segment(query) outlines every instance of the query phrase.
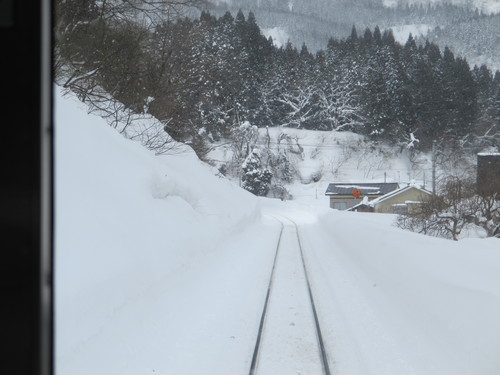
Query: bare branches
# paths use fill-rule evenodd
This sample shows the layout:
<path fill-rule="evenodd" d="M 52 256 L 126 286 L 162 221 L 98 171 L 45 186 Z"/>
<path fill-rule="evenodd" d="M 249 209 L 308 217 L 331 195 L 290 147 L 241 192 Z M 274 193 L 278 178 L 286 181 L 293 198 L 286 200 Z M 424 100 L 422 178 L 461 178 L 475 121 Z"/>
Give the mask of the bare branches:
<path fill-rule="evenodd" d="M 483 229 L 486 237 L 500 236 L 500 194 L 477 195 L 475 184 L 471 181 L 449 176 L 440 192 L 430 197 L 424 202 L 414 208 L 412 212 L 407 215 L 399 215 L 397 225 L 401 228 L 425 234 L 457 240 L 468 225 L 473 225 Z"/>
<path fill-rule="evenodd" d="M 357 102 L 357 98 L 354 89 L 350 83 L 345 84 L 329 82 L 322 88 L 318 89 L 317 93 L 318 97 L 318 102 L 321 118 L 331 124 L 331 129 L 336 130 L 352 130 L 362 125 L 363 121 L 363 117 Z"/>
<path fill-rule="evenodd" d="M 153 28 L 157 25 L 169 20 L 185 17 L 192 8 L 201 8 L 209 3 L 205 0 L 105 0 L 99 2 L 98 6 L 100 19 L 110 22 L 133 21 L 140 23 L 144 26 Z"/>
<path fill-rule="evenodd" d="M 309 121 L 315 117 L 314 105 L 315 88 L 312 86 L 307 86 L 305 87 L 300 87 L 290 91 L 284 92 L 277 98 L 277 101 L 285 105 L 288 110 L 286 121 L 282 126 L 293 126 L 297 128 L 301 128 Z"/>

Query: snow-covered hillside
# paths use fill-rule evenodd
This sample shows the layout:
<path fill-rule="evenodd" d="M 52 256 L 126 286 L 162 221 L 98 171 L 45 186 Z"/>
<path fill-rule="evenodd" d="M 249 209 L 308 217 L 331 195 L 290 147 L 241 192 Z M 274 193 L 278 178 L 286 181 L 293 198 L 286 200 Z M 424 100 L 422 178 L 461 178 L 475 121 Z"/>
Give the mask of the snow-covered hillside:
<path fill-rule="evenodd" d="M 500 12 L 500 1 L 496 0 L 408 0 L 383 0 L 384 5 L 391 7 L 395 7 L 398 3 L 421 4 L 433 4 L 446 3 L 455 5 L 475 8 L 486 14 L 492 14 Z"/>
<path fill-rule="evenodd" d="M 267 147 L 267 132 L 269 132 L 271 150 L 276 154 L 278 149 L 285 153 L 292 163 L 295 169 L 294 180 L 284 185 L 294 197 L 312 197 L 323 196 L 329 183 L 336 182 L 397 182 L 402 185 L 413 182 L 429 189 L 431 188 L 432 165 L 430 153 L 413 153 L 411 148 L 373 143 L 361 135 L 346 131 L 319 131 L 278 127 L 258 129 L 259 137 L 256 145 L 264 154 Z M 214 147 L 209 156 L 218 167 L 231 161 L 233 154 L 231 146 L 225 141 L 221 141 L 219 147 Z M 436 174 L 440 177 L 445 167 L 450 174 L 450 165 L 439 165 Z M 288 141 L 281 140 L 278 145 L 278 140 L 283 133 L 287 135 Z"/>
<path fill-rule="evenodd" d="M 395 26 L 391 28 L 393 32 L 394 37 L 396 41 L 403 45 L 407 42 L 410 34 L 414 37 L 418 36 L 422 38 L 425 38 L 428 32 L 434 28 L 430 25 L 424 24 L 412 24 L 414 25 Z"/>
<path fill-rule="evenodd" d="M 261 31 L 263 35 L 267 38 L 271 37 L 273 41 L 273 44 L 278 47 L 284 47 L 286 44 L 290 39 L 290 37 L 285 29 L 281 27 L 277 26 L 272 28 L 262 29 Z"/>
<path fill-rule="evenodd" d="M 311 194 L 288 201 L 255 197 L 217 174 L 215 170 L 200 162 L 188 148 L 181 154 L 157 156 L 117 133 L 98 117 L 87 114 L 85 106 L 72 97 L 63 97 L 56 87 L 55 212 L 55 362 L 57 375 L 126 375 L 149 374 L 197 375 L 202 374 L 233 375 L 248 374 L 282 226 L 288 234 L 277 258 L 276 286 L 293 293 L 270 293 L 271 311 L 285 311 L 279 326 L 263 327 L 274 334 L 264 338 L 278 356 L 284 346 L 298 354 L 283 361 L 269 362 L 265 351 L 258 358 L 259 373 L 274 374 L 311 373 L 310 368 L 318 368 L 316 352 L 305 351 L 304 331 L 316 337 L 300 312 L 288 304 L 295 291 L 292 287 L 303 282 L 297 275 L 299 256 L 290 253 L 300 237 L 323 332 L 327 356 L 333 374 L 498 375 L 500 368 L 500 247 L 497 239 L 467 239 L 457 242 L 410 233 L 394 227 L 394 215 L 331 211 L 322 193 L 317 199 Z M 343 138 L 331 138 L 319 132 L 313 135 L 326 138 L 312 148 L 314 138 L 300 138 L 306 157 L 300 170 L 305 178 L 322 166 L 313 156 L 323 146 L 322 153 L 329 154 L 334 146 L 341 148 Z M 381 174 L 359 147 L 360 156 L 343 164 L 338 173 L 345 178 L 357 178 L 359 173 L 380 178 Z"/>
<path fill-rule="evenodd" d="M 447 46 L 455 55 L 466 59 L 471 67 L 484 64 L 494 71 L 499 69 L 497 39 L 498 20 L 491 16 L 500 14 L 500 1 L 496 0 L 384 0 L 372 1 L 368 7 L 363 1 L 335 0 L 288 1 L 280 2 L 270 0 L 219 0 L 214 2 L 217 6 L 213 9 L 219 17 L 228 10 L 234 14 L 241 8 L 246 15 L 251 9 L 255 14 L 257 23 L 266 37 L 272 36 L 277 46 L 283 46 L 288 40 L 299 49 L 304 42 L 312 53 L 325 49 L 330 38 L 343 39 L 349 37 L 354 24 L 360 36 L 368 26 L 372 31 L 377 25 L 383 30 L 392 29 L 397 41 L 402 44 L 406 43 L 410 32 L 424 43 L 426 39 L 438 45 L 442 52 Z M 408 4 L 421 4 L 421 8 L 404 8 Z M 404 6 L 396 8 L 398 4 Z"/>

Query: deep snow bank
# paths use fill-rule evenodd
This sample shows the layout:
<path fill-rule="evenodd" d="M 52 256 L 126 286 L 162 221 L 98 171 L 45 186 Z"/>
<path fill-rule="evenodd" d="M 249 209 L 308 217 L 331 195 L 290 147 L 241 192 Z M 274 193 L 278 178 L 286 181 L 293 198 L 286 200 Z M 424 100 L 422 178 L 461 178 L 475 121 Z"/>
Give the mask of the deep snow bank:
<path fill-rule="evenodd" d="M 98 333 L 126 303 L 187 262 L 216 249 L 216 243 L 229 233 L 260 217 L 258 201 L 254 196 L 226 180 L 218 177 L 189 150 L 175 155 L 156 156 L 138 144 L 124 138 L 97 116 L 87 114 L 85 105 L 71 97 L 63 97 L 60 89 L 55 87 L 55 222 L 56 336 L 57 356 L 69 361 L 80 344 Z"/>
<path fill-rule="evenodd" d="M 356 338 L 366 350 L 363 356 L 370 367 L 376 369 L 379 362 L 380 370 L 373 373 L 392 373 L 387 367 L 389 363 L 395 364 L 398 359 L 396 352 L 400 351 L 405 359 L 405 365 L 419 374 L 498 374 L 500 363 L 498 353 L 500 349 L 500 242 L 495 238 L 483 239 L 471 238 L 457 242 L 404 231 L 394 227 L 394 215 L 331 211 L 319 217 L 326 235 L 322 242 L 329 243 L 329 253 L 335 262 L 341 262 L 343 268 L 367 301 L 385 335 L 392 337 L 397 344 L 392 355 L 388 355 L 390 345 L 384 347 L 381 340 L 372 342 L 376 336 L 367 334 L 371 328 L 357 325 L 349 335 Z M 340 304 L 346 316 L 362 315 L 357 304 L 351 303 L 353 296 L 345 286 L 337 295 L 347 292 Z M 342 285 L 342 280 L 336 280 L 335 285 Z M 373 356 L 373 364 L 368 360 Z"/>

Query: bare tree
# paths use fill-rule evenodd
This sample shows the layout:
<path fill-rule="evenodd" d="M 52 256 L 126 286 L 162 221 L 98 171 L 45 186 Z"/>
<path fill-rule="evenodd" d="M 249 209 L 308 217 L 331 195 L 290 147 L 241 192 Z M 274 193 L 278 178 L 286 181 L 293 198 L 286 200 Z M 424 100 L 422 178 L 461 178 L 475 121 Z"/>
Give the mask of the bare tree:
<path fill-rule="evenodd" d="M 174 140 L 165 130 L 167 124 L 146 113 L 136 113 L 112 97 L 106 91 L 98 91 L 96 86 L 92 94 L 92 99 L 86 102 L 88 106 L 88 113 L 92 113 L 102 118 L 107 122 L 109 126 L 115 129 L 126 138 L 137 141 L 146 148 L 155 152 L 156 155 L 184 152 L 186 148 Z M 67 89 L 63 91 L 63 95 L 68 95 L 71 91 Z"/>
<path fill-rule="evenodd" d="M 146 49 L 157 51 L 151 44 L 159 41 L 153 38 L 152 28 L 172 19 L 182 17 L 194 7 L 200 7 L 206 4 L 205 0 L 56 0 L 55 32 L 54 75 L 57 84 L 75 93 L 79 99 L 89 105 L 89 111 L 103 117 L 109 125 L 128 138 L 140 141 L 143 145 L 159 154 L 174 152 L 178 145 L 165 130 L 170 127 L 171 118 L 163 116 L 158 120 L 152 116 L 150 103 L 155 100 L 146 94 L 144 82 L 153 80 L 147 76 L 153 70 L 158 71 L 157 75 L 163 75 L 160 84 L 167 81 L 163 76 L 167 74 L 169 51 L 169 45 L 158 51 L 164 69 L 148 66 L 148 59 L 143 55 Z M 193 146 L 197 146 L 198 134 L 191 137 Z"/>
<path fill-rule="evenodd" d="M 474 218 L 474 224 L 484 229 L 488 237 L 496 237 L 500 238 L 500 195 L 497 193 L 493 193 L 495 194 L 476 196 L 477 213 Z"/>
<path fill-rule="evenodd" d="M 330 124 L 330 129 L 337 130 L 353 130 L 363 124 L 363 117 L 360 109 L 357 103 L 356 93 L 349 83 L 344 84 L 332 82 L 327 82 L 326 87 L 320 88 L 317 92 L 320 118 Z"/>
<path fill-rule="evenodd" d="M 487 236 L 500 236 L 500 197 L 498 193 L 483 195 L 477 194 L 475 182 L 470 179 L 461 179 L 453 176 L 447 178 L 437 194 L 433 195 L 406 215 L 399 215 L 396 224 L 401 228 L 425 234 L 457 240 L 466 226 L 475 225 L 484 229 Z"/>
<path fill-rule="evenodd" d="M 283 126 L 291 126 L 297 128 L 303 128 L 305 124 L 313 119 L 316 114 L 314 110 L 314 97 L 316 93 L 316 89 L 312 86 L 307 86 L 303 87 L 299 87 L 293 90 L 284 92 L 277 98 L 277 101 L 285 105 L 288 110 L 285 123 L 281 124 Z"/>
<path fill-rule="evenodd" d="M 133 21 L 151 27 L 155 26 L 169 20 L 185 17 L 192 9 L 207 7 L 210 3 L 206 0 L 98 0 L 57 0 L 55 5 L 56 7 L 56 30 L 60 31 L 62 26 L 70 19 L 81 22 L 82 15 L 92 14 L 97 19 L 108 22 Z"/>

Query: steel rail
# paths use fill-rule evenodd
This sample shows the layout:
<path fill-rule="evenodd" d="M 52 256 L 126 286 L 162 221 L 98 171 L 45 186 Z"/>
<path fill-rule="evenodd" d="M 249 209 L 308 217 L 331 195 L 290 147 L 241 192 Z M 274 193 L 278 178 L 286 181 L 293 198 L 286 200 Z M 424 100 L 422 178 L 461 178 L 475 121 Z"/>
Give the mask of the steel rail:
<path fill-rule="evenodd" d="M 266 317 L 268 304 L 272 287 L 278 254 L 281 241 L 284 229 L 284 225 L 280 220 L 281 228 L 277 244 L 270 277 L 263 309 L 261 316 L 258 333 L 255 345 L 250 368 L 249 375 L 255 375 L 257 361 L 262 335 L 265 319 Z"/>
<path fill-rule="evenodd" d="M 313 314 L 321 361 L 324 375 L 332 375 L 328 363 L 328 359 L 324 343 L 316 307 L 306 265 L 302 243 L 299 233 L 298 226 L 295 222 L 287 217 L 280 218 L 272 216 L 281 223 L 281 228 L 275 254 L 269 282 L 263 310 L 261 316 L 257 338 L 253 354 L 249 375 L 255 375 L 257 366 L 257 362 L 261 341 L 269 301 L 270 297 L 279 250 L 284 229 L 284 224 L 282 218 L 290 222 L 294 225 L 300 252 L 302 264 L 305 276 L 310 303 Z"/>
<path fill-rule="evenodd" d="M 302 243 L 299 233 L 298 226 L 294 221 L 286 217 L 287 220 L 293 223 L 295 229 L 301 255 L 301 258 L 303 267 L 309 295 L 311 305 L 314 318 L 316 331 L 321 357 L 323 370 L 325 375 L 332 375 L 329 366 L 328 359 L 318 316 L 316 306 L 313 295 L 310 281 L 306 265 Z"/>

